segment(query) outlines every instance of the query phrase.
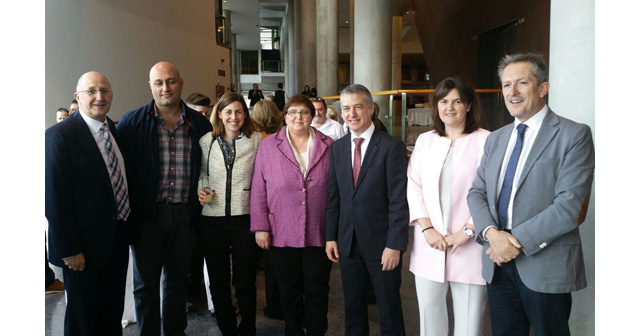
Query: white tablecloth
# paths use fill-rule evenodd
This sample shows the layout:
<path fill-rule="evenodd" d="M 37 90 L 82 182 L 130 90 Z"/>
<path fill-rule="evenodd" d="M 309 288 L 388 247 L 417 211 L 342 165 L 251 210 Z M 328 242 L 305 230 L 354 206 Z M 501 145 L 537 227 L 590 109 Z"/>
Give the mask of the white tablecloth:
<path fill-rule="evenodd" d="M 412 126 L 417 125 L 424 126 L 428 126 L 432 125 L 431 116 L 431 108 L 412 108 L 407 110 L 407 117 L 408 125 Z"/>

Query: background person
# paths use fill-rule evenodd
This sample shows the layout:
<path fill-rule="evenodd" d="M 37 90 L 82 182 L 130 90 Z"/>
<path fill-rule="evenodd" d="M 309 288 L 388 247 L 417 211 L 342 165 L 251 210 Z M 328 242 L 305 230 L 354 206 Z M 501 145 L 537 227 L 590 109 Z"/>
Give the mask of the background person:
<path fill-rule="evenodd" d="M 256 258 L 254 252 L 254 236 L 250 231 L 250 223 L 249 210 L 251 187 L 255 157 L 261 137 L 253 133 L 253 127 L 245 101 L 240 94 L 229 92 L 222 96 L 211 116 L 212 132 L 204 135 L 199 142 L 203 154 L 198 187 L 198 198 L 203 207 L 201 217 L 204 251 L 210 283 L 210 289 L 219 328 L 224 335 L 255 335 L 256 305 Z M 235 309 L 232 305 L 231 294 L 230 256 L 232 261 L 235 291 L 241 318 L 241 322 L 237 325 Z"/>
<path fill-rule="evenodd" d="M 329 159 L 329 147 L 333 140 L 310 127 L 315 110 L 309 99 L 301 95 L 294 95 L 285 106 L 286 126 L 277 133 L 264 139 L 261 144 L 257 155 L 252 185 L 251 204 L 251 229 L 255 234 L 257 244 L 269 252 L 281 295 L 282 310 L 285 321 L 285 335 L 306 335 L 325 335 L 329 326 L 327 320 L 329 284 L 331 264 L 325 253 L 325 210 L 327 194 Z"/>
<path fill-rule="evenodd" d="M 69 116 L 69 112 L 66 108 L 60 107 L 56 112 L 56 122 L 60 122 Z"/>
<path fill-rule="evenodd" d="M 311 93 L 309 85 L 305 85 L 303 91 L 302 90 L 301 94 L 309 98 L 313 97 L 312 93 Z"/>
<path fill-rule="evenodd" d="M 320 97 L 310 98 L 316 110 L 315 116 L 311 125 L 324 134 L 330 137 L 335 141 L 341 137 L 345 134 L 341 124 L 327 117 L 327 107 L 326 103 L 324 99 Z"/>
<path fill-rule="evenodd" d="M 287 94 L 283 89 L 283 83 L 278 83 L 277 85 L 278 89 L 274 92 L 274 101 L 280 111 L 283 111 L 285 105 L 289 98 Z"/>
<path fill-rule="evenodd" d="M 261 90 L 258 89 L 259 85 L 256 83 L 253 84 L 253 88 L 252 90 L 248 92 L 248 97 L 250 100 L 250 106 L 253 107 L 258 101 L 263 99 L 265 98 Z"/>
<path fill-rule="evenodd" d="M 460 78 L 448 77 L 436 86 L 432 105 L 437 106 L 433 111 L 434 129 L 419 136 L 412 154 L 407 172 L 408 177 L 407 196 L 410 214 L 410 225 L 414 227 L 414 240 L 411 251 L 410 269 L 415 275 L 416 292 L 419 306 L 421 336 L 448 335 L 447 293 L 450 289 L 453 301 L 454 323 L 454 335 L 483 335 L 483 322 L 486 299 L 486 283 L 482 277 L 482 247 L 474 243 L 475 229 L 466 201 L 466 196 L 474 178 L 483 153 L 484 144 L 489 132 L 479 126 L 484 126 L 484 119 L 477 96 L 472 86 Z"/>
<path fill-rule="evenodd" d="M 283 127 L 283 115 L 275 104 L 275 103 L 269 100 L 261 100 L 254 107 L 251 117 L 254 123 L 254 129 L 260 133 L 263 139 L 268 136 L 277 132 Z"/>
<path fill-rule="evenodd" d="M 487 138 L 483 157 L 467 199 L 477 231 L 476 241 L 483 246 L 483 276 L 487 283 L 492 333 L 497 334 L 527 335 L 531 326 L 536 335 L 570 335 L 568 323 L 572 305 L 571 292 L 587 287 L 578 221 L 581 205 L 591 190 L 594 168 L 594 149 L 590 127 L 556 115 L 546 104 L 545 97 L 549 93 L 548 71 L 543 57 L 538 54 L 516 54 L 505 56 L 498 66 L 504 100 L 510 114 L 515 118 L 514 122 L 495 131 Z"/>
<path fill-rule="evenodd" d="M 188 107 L 192 109 L 201 113 L 204 117 L 209 118 L 209 113 L 211 101 L 209 97 L 203 94 L 195 92 L 191 94 L 185 101 Z"/>

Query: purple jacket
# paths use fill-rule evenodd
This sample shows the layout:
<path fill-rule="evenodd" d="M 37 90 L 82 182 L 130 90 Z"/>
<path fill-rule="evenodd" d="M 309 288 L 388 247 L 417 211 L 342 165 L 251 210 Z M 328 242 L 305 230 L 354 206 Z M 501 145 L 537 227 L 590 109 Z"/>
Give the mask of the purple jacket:
<path fill-rule="evenodd" d="M 250 209 L 251 221 L 251 232 L 266 231 L 270 232 L 273 246 L 280 247 L 290 247 L 325 246 L 325 210 L 328 192 L 329 154 L 329 148 L 333 140 L 320 132 L 316 131 L 310 160 L 308 166 L 306 178 L 303 178 L 297 161 L 286 136 L 286 126 L 278 132 L 269 136 L 261 141 L 256 158 L 252 184 Z"/>

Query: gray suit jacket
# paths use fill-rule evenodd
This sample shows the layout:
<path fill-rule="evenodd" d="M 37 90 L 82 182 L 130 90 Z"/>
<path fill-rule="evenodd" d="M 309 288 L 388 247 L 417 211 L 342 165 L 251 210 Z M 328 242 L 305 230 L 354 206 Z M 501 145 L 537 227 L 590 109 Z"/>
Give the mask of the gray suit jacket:
<path fill-rule="evenodd" d="M 515 260 L 521 280 L 532 291 L 547 293 L 566 293 L 586 287 L 581 241 L 577 220 L 582 201 L 591 189 L 594 167 L 594 149 L 590 127 L 561 117 L 549 110 L 542 124 L 523 169 L 513 203 L 512 233 L 522 246 L 521 254 Z M 499 193 L 498 178 L 513 125 L 509 124 L 490 134 L 486 141 L 484 153 L 476 178 L 469 192 L 467 199 L 477 232 L 481 232 L 489 225 L 498 226 L 497 204 Z M 491 284 L 496 264 L 483 252 L 483 278 Z M 485 253 L 490 244 L 477 235 L 476 242 L 482 245 Z"/>

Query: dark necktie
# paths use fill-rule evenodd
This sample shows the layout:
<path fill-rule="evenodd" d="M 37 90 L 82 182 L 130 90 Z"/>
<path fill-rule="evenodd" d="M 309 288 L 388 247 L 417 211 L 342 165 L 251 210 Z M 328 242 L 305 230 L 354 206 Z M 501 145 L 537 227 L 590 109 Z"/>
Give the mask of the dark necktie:
<path fill-rule="evenodd" d="M 508 219 L 508 208 L 516 170 L 523 145 L 525 131 L 528 126 L 522 123 L 517 126 L 517 139 L 511 155 L 509 159 L 503 182 L 498 201 L 498 212 L 499 228 L 502 230 L 507 227 Z"/>
<path fill-rule="evenodd" d="M 361 166 L 361 145 L 364 140 L 364 138 L 356 137 L 358 138 L 354 138 L 355 146 L 354 156 L 353 169 L 353 178 L 354 188 L 356 185 L 359 173 Z"/>
<path fill-rule="evenodd" d="M 113 189 L 117 207 L 118 215 L 118 219 L 126 220 L 130 214 L 130 210 L 128 194 L 124 183 L 124 179 L 119 165 L 117 156 L 115 154 L 110 137 L 110 133 L 106 123 L 102 125 L 100 130 L 103 134 L 105 141 L 105 147 L 108 157 L 108 168 Z"/>

